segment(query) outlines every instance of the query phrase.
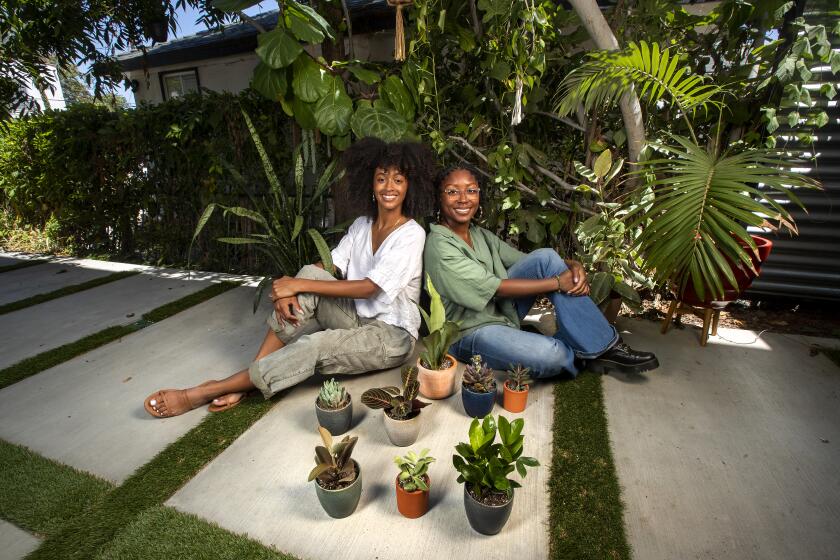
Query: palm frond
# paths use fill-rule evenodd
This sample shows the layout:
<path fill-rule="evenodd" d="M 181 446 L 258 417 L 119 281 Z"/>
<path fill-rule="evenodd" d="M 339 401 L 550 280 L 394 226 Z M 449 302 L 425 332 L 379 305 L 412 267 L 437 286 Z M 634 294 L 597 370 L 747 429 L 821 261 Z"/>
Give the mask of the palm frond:
<path fill-rule="evenodd" d="M 632 42 L 624 51 L 599 51 L 589 54 L 589 59 L 567 75 L 559 87 L 555 109 L 560 116 L 565 116 L 575 111 L 580 103 L 588 111 L 594 107 L 617 103 L 620 97 L 635 87 L 640 98 L 651 104 L 664 101 L 675 104 L 682 112 L 689 113 L 715 103 L 712 98 L 722 90 L 718 86 L 706 83 L 703 77 L 692 73 L 688 66 L 680 66 L 680 56 L 669 49 L 661 49 L 657 43 L 650 44 L 643 41 L 637 44 Z"/>
<path fill-rule="evenodd" d="M 779 152 L 761 149 L 721 155 L 711 154 L 689 138 L 669 134 L 674 143 L 653 145 L 659 152 L 667 156 L 642 162 L 639 169 L 629 175 L 656 178 L 641 185 L 639 189 L 652 189 L 654 196 L 652 206 L 628 206 L 628 228 L 647 223 L 636 241 L 636 249 L 645 256 L 644 268 L 659 282 L 674 281 L 681 294 L 690 281 L 700 298 L 707 293 L 720 300 L 726 287 L 736 285 L 731 263 L 740 263 L 749 270 L 753 268 L 752 260 L 742 244 L 754 252 L 757 248 L 745 228 L 750 226 L 774 229 L 783 226 L 795 228 L 794 221 L 786 205 L 787 201 L 802 207 L 793 190 L 800 188 L 819 188 L 818 183 L 806 176 L 793 172 Z"/>

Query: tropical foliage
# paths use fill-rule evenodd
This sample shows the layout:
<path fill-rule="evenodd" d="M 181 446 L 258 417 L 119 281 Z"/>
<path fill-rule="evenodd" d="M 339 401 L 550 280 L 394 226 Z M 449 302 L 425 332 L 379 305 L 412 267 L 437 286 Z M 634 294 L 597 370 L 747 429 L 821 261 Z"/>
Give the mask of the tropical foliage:
<path fill-rule="evenodd" d="M 344 487 L 356 480 L 357 474 L 355 463 L 351 458 L 352 452 L 358 439 L 356 436 L 345 436 L 340 442 L 334 442 L 332 435 L 327 429 L 319 426 L 319 431 L 323 444 L 315 447 L 315 460 L 316 466 L 309 472 L 308 481 L 317 480 L 320 485 L 326 488 L 333 489 Z"/>
<path fill-rule="evenodd" d="M 449 348 L 456 340 L 460 329 L 457 323 L 446 320 L 446 312 L 440 295 L 435 288 L 431 279 L 427 273 L 426 282 L 426 290 L 430 297 L 430 309 L 428 313 L 418 305 L 429 334 L 423 338 L 424 349 L 420 354 L 420 363 L 428 369 L 437 370 L 441 369 Z"/>
<path fill-rule="evenodd" d="M 400 470 L 398 477 L 399 483 L 406 492 L 413 492 L 418 490 L 425 491 L 429 490 L 427 474 L 430 464 L 437 459 L 428 455 L 430 449 L 423 449 L 419 455 L 412 451 L 404 456 L 398 456 L 393 459 Z"/>
<path fill-rule="evenodd" d="M 392 418 L 400 420 L 411 418 L 417 411 L 431 404 L 418 399 L 420 385 L 417 379 L 418 371 L 416 367 L 407 366 L 402 369 L 401 377 L 402 381 L 402 388 L 391 386 L 369 389 L 362 394 L 362 403 L 372 409 L 384 409 Z"/>

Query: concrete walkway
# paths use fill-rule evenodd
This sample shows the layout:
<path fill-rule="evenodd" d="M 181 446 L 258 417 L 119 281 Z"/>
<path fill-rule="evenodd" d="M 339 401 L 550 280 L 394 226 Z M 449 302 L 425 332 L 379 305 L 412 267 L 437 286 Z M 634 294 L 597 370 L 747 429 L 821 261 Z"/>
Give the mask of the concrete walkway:
<path fill-rule="evenodd" d="M 0 520 L 0 560 L 20 560 L 33 551 L 40 545 L 40 539 L 10 523 Z"/>
<path fill-rule="evenodd" d="M 662 366 L 658 371 L 636 379 L 608 376 L 603 378 L 611 442 L 627 508 L 625 518 L 635 559 L 652 560 L 681 558 L 810 560 L 838 558 L 840 543 L 840 369 L 822 355 L 810 356 L 808 338 L 767 333 L 758 338 L 752 331 L 721 329 L 705 348 L 699 346 L 697 329 L 673 330 L 660 336 L 656 322 L 626 320 L 620 323 L 631 345 L 656 351 Z M 821 340 L 822 345 L 837 345 L 837 340 Z"/>

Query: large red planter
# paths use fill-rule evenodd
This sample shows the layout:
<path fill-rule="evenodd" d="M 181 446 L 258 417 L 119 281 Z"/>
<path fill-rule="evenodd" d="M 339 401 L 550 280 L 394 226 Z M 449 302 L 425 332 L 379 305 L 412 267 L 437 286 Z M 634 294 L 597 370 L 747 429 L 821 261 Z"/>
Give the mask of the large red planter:
<path fill-rule="evenodd" d="M 760 273 L 761 265 L 768 257 L 773 245 L 772 240 L 754 235 L 750 236 L 756 244 L 759 254 L 754 253 L 744 241 L 738 238 L 735 239 L 741 247 L 745 248 L 752 261 L 755 273 L 741 263 L 735 264 L 730 259 L 726 258 L 733 272 L 737 286 L 732 286 L 727 278 L 722 278 L 724 289 L 724 296 L 719 301 L 731 301 L 736 299 L 739 295 L 750 287 L 753 281 Z M 693 284 L 689 281 L 680 299 L 681 301 L 690 305 L 701 306 L 709 304 L 711 300 L 711 294 L 706 294 L 706 298 L 700 298 L 694 289 Z"/>

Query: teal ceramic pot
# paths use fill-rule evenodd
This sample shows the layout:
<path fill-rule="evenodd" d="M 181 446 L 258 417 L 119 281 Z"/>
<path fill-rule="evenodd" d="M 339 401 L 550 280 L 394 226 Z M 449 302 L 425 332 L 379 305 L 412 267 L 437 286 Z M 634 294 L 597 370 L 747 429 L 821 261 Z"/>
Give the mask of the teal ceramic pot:
<path fill-rule="evenodd" d="M 318 403 L 317 397 L 315 402 L 316 411 L 316 415 L 320 426 L 325 428 L 334 436 L 342 435 L 350 429 L 352 422 L 352 397 L 347 392 L 347 402 L 342 408 L 336 409 L 331 409 L 321 408 Z"/>
<path fill-rule="evenodd" d="M 463 405 L 465 412 L 469 417 L 481 419 L 488 415 L 492 410 L 494 406 L 496 398 L 496 394 L 495 385 L 493 391 L 485 393 L 477 392 L 472 391 L 468 386 L 463 385 L 461 392 Z"/>
<path fill-rule="evenodd" d="M 512 511 L 513 495 L 506 504 L 498 506 L 491 506 L 483 504 L 474 499 L 467 490 L 466 483 L 464 486 L 464 497 L 465 509 L 468 520 L 472 528 L 481 534 L 492 535 L 498 534 L 507 522 Z"/>
<path fill-rule="evenodd" d="M 352 514 L 355 510 L 360 499 L 362 487 L 362 475 L 360 467 L 356 461 L 352 460 L 357 472 L 357 479 L 349 486 L 339 490 L 327 490 L 322 488 L 317 481 L 314 481 L 317 496 L 323 508 L 327 514 L 334 518 L 343 518 Z"/>

